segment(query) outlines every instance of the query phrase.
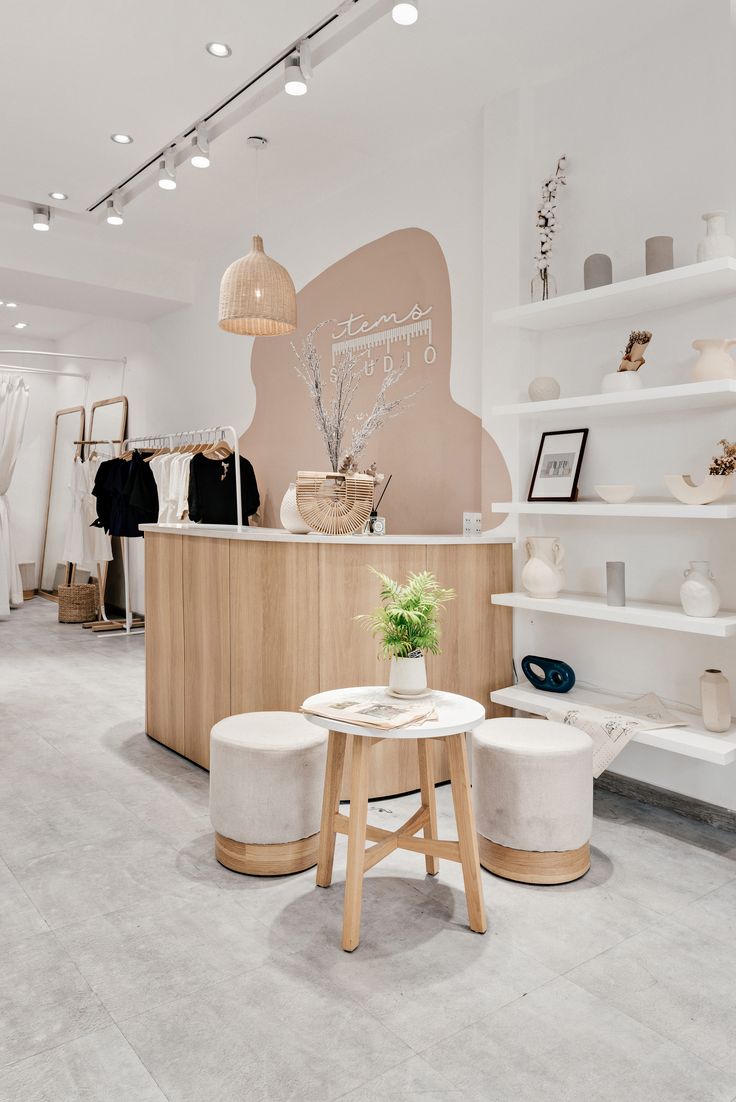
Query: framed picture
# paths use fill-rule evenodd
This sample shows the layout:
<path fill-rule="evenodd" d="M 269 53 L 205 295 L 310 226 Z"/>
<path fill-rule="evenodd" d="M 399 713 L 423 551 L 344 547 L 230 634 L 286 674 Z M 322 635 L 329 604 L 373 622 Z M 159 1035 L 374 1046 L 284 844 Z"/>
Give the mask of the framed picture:
<path fill-rule="evenodd" d="M 573 501 L 577 499 L 579 475 L 588 434 L 588 429 L 547 432 L 542 434 L 528 496 L 528 502 L 561 501 Z"/>

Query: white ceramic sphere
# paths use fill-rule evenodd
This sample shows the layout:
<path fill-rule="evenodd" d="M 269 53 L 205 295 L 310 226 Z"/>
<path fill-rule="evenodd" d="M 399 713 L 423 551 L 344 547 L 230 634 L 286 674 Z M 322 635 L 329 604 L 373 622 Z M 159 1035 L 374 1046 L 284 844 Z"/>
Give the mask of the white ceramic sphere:
<path fill-rule="evenodd" d="M 528 388 L 528 393 L 531 400 L 535 402 L 550 400 L 554 400 L 560 397 L 560 385 L 554 377 L 542 376 L 532 380 Z"/>

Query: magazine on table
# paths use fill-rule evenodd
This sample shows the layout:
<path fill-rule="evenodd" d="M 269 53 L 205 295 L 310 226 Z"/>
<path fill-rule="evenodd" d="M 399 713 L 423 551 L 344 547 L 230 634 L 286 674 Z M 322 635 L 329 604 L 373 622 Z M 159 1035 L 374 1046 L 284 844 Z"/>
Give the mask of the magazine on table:
<path fill-rule="evenodd" d="M 306 708 L 302 706 L 302 711 L 329 719 L 339 720 L 344 723 L 386 730 L 394 729 L 419 723 L 436 717 L 434 705 L 428 704 L 393 703 L 380 698 L 370 699 L 341 698 L 337 697 L 317 707 Z"/>

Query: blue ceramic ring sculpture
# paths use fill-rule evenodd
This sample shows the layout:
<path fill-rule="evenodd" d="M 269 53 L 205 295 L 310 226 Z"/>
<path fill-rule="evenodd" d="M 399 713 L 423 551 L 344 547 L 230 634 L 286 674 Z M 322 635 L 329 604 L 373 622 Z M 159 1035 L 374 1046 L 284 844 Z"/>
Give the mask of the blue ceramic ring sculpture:
<path fill-rule="evenodd" d="M 569 665 L 560 660 L 528 655 L 522 659 L 522 670 L 529 682 L 537 689 L 549 692 L 562 693 L 570 692 L 575 683 L 575 673 Z M 535 668 L 543 671 L 543 676 L 540 677 Z"/>

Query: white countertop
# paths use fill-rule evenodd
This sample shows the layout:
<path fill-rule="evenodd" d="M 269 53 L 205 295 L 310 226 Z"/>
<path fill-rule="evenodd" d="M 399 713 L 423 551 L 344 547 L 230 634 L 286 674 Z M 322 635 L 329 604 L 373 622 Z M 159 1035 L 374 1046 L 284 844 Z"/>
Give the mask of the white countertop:
<path fill-rule="evenodd" d="M 333 536 L 316 533 L 304 535 L 291 533 L 283 529 L 244 527 L 239 531 L 235 525 L 187 524 L 140 524 L 140 531 L 147 532 L 238 540 L 258 540 L 270 542 L 296 542 L 358 545 L 362 544 L 417 545 L 512 544 L 514 538 L 489 535 L 470 537 L 452 534 L 439 535 L 423 534 L 414 535 L 406 534 L 375 536 L 356 535 L 344 536 Z"/>

